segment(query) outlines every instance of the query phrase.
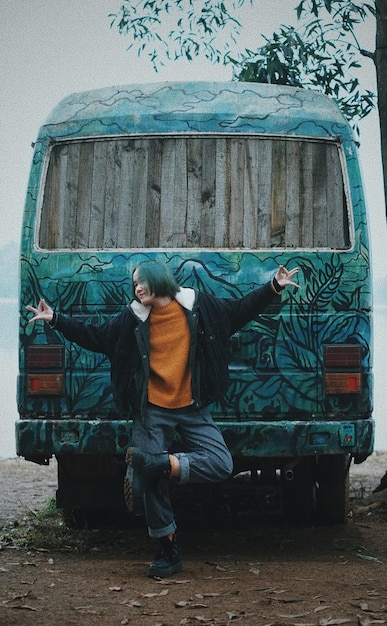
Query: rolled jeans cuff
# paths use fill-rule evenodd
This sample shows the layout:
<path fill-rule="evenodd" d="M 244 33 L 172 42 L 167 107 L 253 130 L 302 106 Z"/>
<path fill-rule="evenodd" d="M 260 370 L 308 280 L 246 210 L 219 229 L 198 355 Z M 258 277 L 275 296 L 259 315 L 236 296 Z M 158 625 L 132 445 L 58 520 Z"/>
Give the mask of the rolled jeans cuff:
<path fill-rule="evenodd" d="M 154 538 L 159 538 L 164 537 L 171 534 L 175 532 L 177 527 L 175 522 L 173 521 L 172 523 L 167 526 L 164 527 L 159 529 L 151 529 L 148 525 L 148 533 L 149 537 Z"/>
<path fill-rule="evenodd" d="M 189 464 L 189 460 L 186 454 L 184 453 L 175 453 L 175 456 L 178 458 L 180 466 L 180 476 L 179 481 L 178 479 L 179 484 L 185 484 L 189 482 L 190 469 Z"/>

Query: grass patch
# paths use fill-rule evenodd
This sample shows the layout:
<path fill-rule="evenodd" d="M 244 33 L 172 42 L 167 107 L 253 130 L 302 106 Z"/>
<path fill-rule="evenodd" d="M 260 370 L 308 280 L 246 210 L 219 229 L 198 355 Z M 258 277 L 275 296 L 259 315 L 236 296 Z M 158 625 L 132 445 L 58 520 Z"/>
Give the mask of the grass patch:
<path fill-rule="evenodd" d="M 102 552 L 107 551 L 112 552 L 116 551 L 130 553 L 143 550 L 146 542 L 145 532 L 137 527 L 132 529 L 112 526 L 103 526 L 95 528 L 88 528 L 85 524 L 84 528 L 75 527 L 65 521 L 62 510 L 57 509 L 55 497 L 46 502 L 42 509 L 37 512 L 27 509 L 18 521 L 0 530 L 0 547 L 26 548 L 41 551 L 72 552 Z"/>
<path fill-rule="evenodd" d="M 56 506 L 55 497 L 46 502 L 42 509 L 37 512 L 27 509 L 20 519 L 0 531 L 0 541 L 3 546 L 8 546 L 39 549 L 56 550 L 67 550 L 82 549 L 83 544 L 82 531 L 70 528 L 65 522 L 62 513 Z"/>

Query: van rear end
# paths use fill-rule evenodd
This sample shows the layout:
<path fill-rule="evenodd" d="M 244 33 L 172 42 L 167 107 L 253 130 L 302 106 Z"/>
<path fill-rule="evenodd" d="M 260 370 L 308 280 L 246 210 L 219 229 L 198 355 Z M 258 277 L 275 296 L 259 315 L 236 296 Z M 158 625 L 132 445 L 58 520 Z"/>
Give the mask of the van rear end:
<path fill-rule="evenodd" d="M 300 290 L 289 290 L 264 313 L 229 339 L 231 385 L 224 399 L 210 408 L 233 455 L 236 474 L 248 473 L 263 490 L 274 486 L 288 515 L 309 517 L 314 512 L 327 521 L 345 521 L 348 508 L 348 472 L 351 459 L 361 463 L 373 450 L 374 424 L 372 418 L 372 307 L 367 216 L 355 145 L 348 125 L 330 99 L 305 90 L 248 83 L 162 83 L 101 90 L 70 96 L 57 106 L 40 132 L 35 148 L 23 229 L 21 264 L 21 317 L 17 439 L 17 454 L 37 462 L 46 462 L 55 454 L 59 470 L 58 503 L 67 510 L 117 505 L 122 499 L 123 456 L 131 438 L 131 421 L 116 413 L 112 402 L 108 359 L 68 343 L 50 327 L 28 324 L 23 307 L 43 296 L 64 313 L 86 320 L 101 321 L 121 311 L 132 298 L 131 271 L 141 261 L 152 257 L 168 262 L 181 286 L 193 286 L 222 297 L 240 297 L 271 278 L 279 264 L 299 268 Z"/>

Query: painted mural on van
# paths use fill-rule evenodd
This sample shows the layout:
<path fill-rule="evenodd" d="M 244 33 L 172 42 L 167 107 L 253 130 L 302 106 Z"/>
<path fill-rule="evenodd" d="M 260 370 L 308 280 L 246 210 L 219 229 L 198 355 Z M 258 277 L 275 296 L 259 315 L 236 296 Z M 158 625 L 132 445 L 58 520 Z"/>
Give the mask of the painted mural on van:
<path fill-rule="evenodd" d="M 107 358 L 68 343 L 49 326 L 29 325 L 25 306 L 43 297 L 61 312 L 87 320 L 102 320 L 121 311 L 133 298 L 131 276 L 135 265 L 150 257 L 168 262 L 181 286 L 192 286 L 223 297 L 240 297 L 271 278 L 279 264 L 299 268 L 300 290 L 290 290 L 261 315 L 229 340 L 230 388 L 222 401 L 210 407 L 240 470 L 265 461 L 284 469 L 290 459 L 307 460 L 313 466 L 318 457 L 365 459 L 373 450 L 374 425 L 372 417 L 372 302 L 367 213 L 354 140 L 349 127 L 331 99 L 295 87 L 234 83 L 177 83 L 124 86 L 71 95 L 58 104 L 41 129 L 35 146 L 23 224 L 20 282 L 20 370 L 18 388 L 17 454 L 42 462 L 54 455 L 123 455 L 130 441 L 131 416 L 118 415 L 113 407 Z"/>

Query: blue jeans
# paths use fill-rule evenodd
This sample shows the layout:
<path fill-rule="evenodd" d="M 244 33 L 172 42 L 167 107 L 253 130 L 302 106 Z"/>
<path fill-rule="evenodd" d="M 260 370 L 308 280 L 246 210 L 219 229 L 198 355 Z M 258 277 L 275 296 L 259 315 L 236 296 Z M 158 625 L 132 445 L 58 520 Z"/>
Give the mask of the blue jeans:
<path fill-rule="evenodd" d="M 214 422 L 207 408 L 197 409 L 193 407 L 185 407 L 181 409 L 166 409 L 148 404 L 145 419 L 135 419 L 133 423 L 133 445 L 148 453 L 157 453 L 169 451 L 176 431 L 179 435 L 183 443 L 184 451 L 176 453 L 180 463 L 181 472 L 179 484 L 192 483 L 221 482 L 231 475 L 233 467 L 232 457 L 224 441 L 222 434 Z M 148 527 L 149 536 L 159 538 L 167 535 L 177 530 L 169 494 L 169 482 L 171 478 L 161 478 L 145 489 L 144 498 L 145 515 Z"/>

